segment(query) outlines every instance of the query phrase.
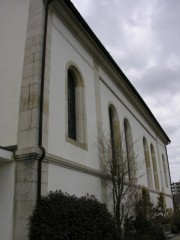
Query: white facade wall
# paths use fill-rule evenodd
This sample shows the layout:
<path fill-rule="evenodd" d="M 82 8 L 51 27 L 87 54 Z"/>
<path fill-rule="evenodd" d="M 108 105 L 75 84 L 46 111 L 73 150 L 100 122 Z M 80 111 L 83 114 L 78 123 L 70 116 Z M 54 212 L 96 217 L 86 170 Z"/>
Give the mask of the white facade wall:
<path fill-rule="evenodd" d="M 50 86 L 50 90 L 49 123 L 49 127 L 48 134 L 49 132 L 48 145 L 48 152 L 66 159 L 97 169 L 99 169 L 99 165 L 98 156 L 94 140 L 96 136 L 96 119 L 95 96 L 94 79 L 93 62 L 92 58 L 88 54 L 77 41 L 57 18 L 55 18 L 52 33 L 51 67 Z M 68 64 L 73 63 L 82 74 L 85 86 L 85 105 L 87 121 L 87 146 L 88 150 L 83 150 L 65 140 L 66 132 L 66 84 L 65 77 L 67 69 Z"/>
<path fill-rule="evenodd" d="M 101 181 L 99 177 L 92 176 L 85 173 L 61 167 L 53 164 L 49 164 L 48 175 L 48 191 L 62 190 L 63 192 L 67 192 L 68 194 L 73 195 L 73 194 L 79 197 L 86 195 L 86 194 L 95 195 L 98 200 L 101 201 Z"/>
<path fill-rule="evenodd" d="M 28 14 L 29 0 L 1 0 L 0 3 L 0 31 L 1 29 L 0 38 L 0 89 L 2 89 L 0 96 L 0 108 L 1 112 L 0 125 L 0 145 L 6 146 L 9 145 L 17 145 L 17 131 L 18 125 L 19 107 L 20 93 L 21 85 L 25 43 L 27 23 Z"/>
<path fill-rule="evenodd" d="M 168 207 L 172 207 L 171 191 L 167 160 L 166 147 L 155 131 L 140 113 L 120 87 L 118 88 L 110 74 L 110 67 L 105 70 L 100 59 L 92 42 L 86 47 L 86 42 L 82 32 L 74 34 L 62 20 L 50 12 L 47 44 L 47 51 L 45 81 L 43 144 L 46 149 L 46 156 L 42 172 L 42 193 L 46 195 L 48 191 L 60 189 L 65 192 L 79 196 L 93 194 L 101 201 L 108 203 L 109 208 L 111 204 L 110 201 L 111 197 L 106 187 L 100 167 L 97 146 L 97 120 L 102 120 L 103 128 L 109 130 L 109 119 L 108 110 L 109 104 L 113 104 L 116 109 L 119 119 L 121 132 L 123 132 L 123 122 L 126 117 L 131 127 L 133 141 L 138 150 L 138 161 L 144 161 L 143 136 L 147 141 L 151 159 L 150 145 L 153 144 L 155 151 L 160 189 L 166 193 L 166 202 Z M 0 203 L 0 239 L 26 239 L 27 231 L 26 226 L 28 219 L 36 203 L 37 194 L 36 190 L 37 184 L 37 162 L 41 153 L 38 146 L 39 116 L 39 102 L 42 49 L 42 41 L 44 14 L 42 0 L 0 0 L 0 27 L 1 31 L 0 38 L 0 108 L 1 112 L 0 123 L 0 146 L 19 145 L 15 162 L 0 162 L 0 188 L 3 196 Z M 85 114 L 87 125 L 85 130 L 87 136 L 85 149 L 67 140 L 67 112 L 66 79 L 67 69 L 71 64 L 75 66 L 81 74 L 84 85 Z M 162 153 L 165 159 L 169 185 L 166 187 L 162 161 Z M 151 192 L 152 199 L 156 201 L 158 194 L 155 190 L 152 161 L 151 165 L 153 185 Z M 141 185 L 148 186 L 146 174 L 137 181 Z M 145 162 L 140 173 L 146 172 Z M 30 97 L 31 105 L 24 105 Z M 37 56 L 36 62 L 33 53 Z M 92 54 L 92 49 L 97 55 Z M 22 109 L 19 114 L 20 104 Z M 20 94 L 22 98 L 20 103 Z M 32 106 L 34 109 L 32 114 Z"/>
<path fill-rule="evenodd" d="M 13 221 L 13 214 L 14 188 L 15 168 L 15 163 L 11 161 L 4 161 L 0 160 L 0 189 L 1 193 L 0 202 L 0 239 L 4 240 L 8 240 L 12 239 Z"/>
<path fill-rule="evenodd" d="M 147 177 L 146 172 L 146 168 L 144 156 L 143 141 L 143 137 L 145 137 L 148 144 L 150 160 L 152 176 L 153 186 L 153 191 L 152 196 L 152 200 L 156 203 L 158 193 L 155 194 L 154 172 L 153 171 L 152 158 L 150 148 L 151 143 L 154 148 L 158 173 L 159 185 L 160 189 L 159 190 L 164 192 L 167 194 L 171 195 L 171 191 L 170 184 L 169 174 L 167 162 L 166 149 L 164 143 L 158 138 L 157 138 L 156 134 L 139 113 L 135 109 L 129 101 L 124 95 L 112 82 L 102 70 L 100 78 L 102 79 L 100 84 L 101 94 L 101 103 L 103 120 L 103 128 L 109 131 L 109 117 L 108 108 L 110 104 L 113 104 L 116 109 L 118 115 L 120 126 L 120 131 L 123 132 L 123 121 L 127 118 L 131 127 L 132 137 L 134 144 L 134 150 L 137 155 L 136 161 L 143 162 L 143 167 L 138 170 L 137 176 L 141 176 L 138 180 L 138 184 L 148 187 Z M 168 182 L 168 187 L 166 187 L 165 182 L 165 174 L 163 170 L 162 159 L 162 155 L 163 153 L 166 163 L 167 174 Z M 167 207 L 173 207 L 171 197 L 166 196 Z"/>
<path fill-rule="evenodd" d="M 94 66 L 93 57 L 83 46 L 80 42 L 56 16 L 53 16 L 51 59 L 49 110 L 48 148 L 48 152 L 65 160 L 84 165 L 84 166 L 99 170 L 99 163 L 96 145 L 97 129 L 97 122 L 95 88 Z M 138 180 L 138 184 L 148 187 L 145 162 L 144 158 L 143 137 L 147 140 L 149 151 L 152 174 L 154 201 L 158 195 L 155 190 L 155 186 L 150 148 L 151 143 L 154 147 L 158 172 L 160 191 L 162 190 L 167 194 L 171 194 L 170 187 L 165 187 L 164 178 L 164 173 L 162 169 L 162 161 L 161 156 L 164 155 L 166 162 L 166 151 L 164 143 L 158 138 L 156 133 L 141 114 L 138 112 L 125 94 L 113 82 L 107 73 L 99 65 L 100 98 L 103 129 L 109 130 L 109 121 L 108 108 L 111 103 L 116 108 L 120 124 L 120 131 L 123 132 L 123 122 L 126 117 L 131 127 L 132 135 L 132 139 L 135 144 L 135 150 L 138 156 L 137 161 L 144 162 L 143 166 L 139 171 L 139 175 L 144 175 Z M 66 119 L 66 72 L 70 64 L 75 65 L 81 74 L 85 85 L 85 105 L 87 121 L 87 150 L 78 147 L 66 141 L 67 128 Z M 84 195 L 88 192 L 95 195 L 99 198 L 101 195 L 101 186 L 100 181 L 94 185 L 98 178 L 76 171 L 67 169 L 61 166 L 56 166 L 49 163 L 48 180 L 48 190 L 60 189 L 69 193 L 80 195 Z M 172 207 L 172 201 L 169 199 L 169 207 Z M 80 184 L 83 179 L 83 186 Z"/>

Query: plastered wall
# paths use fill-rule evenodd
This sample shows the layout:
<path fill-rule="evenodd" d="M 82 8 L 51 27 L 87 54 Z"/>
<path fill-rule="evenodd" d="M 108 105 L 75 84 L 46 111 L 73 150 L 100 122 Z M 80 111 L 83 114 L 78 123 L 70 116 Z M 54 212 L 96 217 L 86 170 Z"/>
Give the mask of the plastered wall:
<path fill-rule="evenodd" d="M 17 133 L 18 123 L 19 107 L 20 93 L 22 77 L 23 64 L 24 56 L 24 52 L 26 33 L 28 13 L 29 0 L 0 0 L 0 45 L 1 43 L 0 51 L 0 109 L 1 113 L 0 122 L 0 145 L 4 146 L 11 145 L 16 145 L 17 141 Z"/>

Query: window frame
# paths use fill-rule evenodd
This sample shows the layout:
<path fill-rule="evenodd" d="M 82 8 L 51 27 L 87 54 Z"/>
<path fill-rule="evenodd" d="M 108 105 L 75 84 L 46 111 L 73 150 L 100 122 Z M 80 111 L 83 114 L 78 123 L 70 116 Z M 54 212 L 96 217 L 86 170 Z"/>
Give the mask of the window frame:
<path fill-rule="evenodd" d="M 164 173 L 165 186 L 168 188 L 169 186 L 168 181 L 168 177 L 166 163 L 165 158 L 163 153 L 162 156 L 162 162 Z"/>
<path fill-rule="evenodd" d="M 85 106 L 85 89 L 84 80 L 81 73 L 75 64 L 72 64 L 72 63 L 67 65 L 66 70 L 66 122 L 66 128 L 65 137 L 66 141 L 84 150 L 88 150 L 87 139 L 87 124 Z M 68 89 L 69 73 L 71 74 L 74 81 L 74 85 L 75 85 L 74 89 L 75 99 L 75 128 L 76 134 L 74 138 L 69 134 L 69 121 L 70 123 L 69 117 L 69 113 L 68 100 L 69 102 Z"/>
<path fill-rule="evenodd" d="M 130 182 L 133 178 L 134 181 L 136 179 L 135 164 L 135 159 L 133 147 L 133 143 L 132 136 L 131 127 L 127 118 L 125 118 L 124 121 L 124 132 L 125 142 L 126 152 L 128 168 L 129 180 Z M 130 166 L 130 160 L 132 157 L 133 163 L 132 161 L 132 166 Z M 133 173 L 134 175 L 134 176 L 132 175 Z"/>
<path fill-rule="evenodd" d="M 145 137 L 143 137 L 143 143 L 144 155 L 146 167 L 147 177 L 148 187 L 151 188 L 153 187 L 152 176 L 151 164 L 149 151 L 148 146 L 148 145 L 147 141 Z"/>
<path fill-rule="evenodd" d="M 68 137 L 76 141 L 76 97 L 75 88 L 76 84 L 75 83 L 75 79 L 72 71 L 70 70 L 72 69 L 68 69 L 67 90 L 68 89 L 68 122 Z"/>
<path fill-rule="evenodd" d="M 150 146 L 151 154 L 151 156 L 153 168 L 154 180 L 155 188 L 158 192 L 160 190 L 159 179 L 157 164 L 155 153 L 154 147 L 152 143 Z"/>
<path fill-rule="evenodd" d="M 120 168 L 120 163 L 116 162 L 119 161 L 120 161 L 119 156 L 119 152 L 121 147 L 120 134 L 120 128 L 118 116 L 116 109 L 113 104 L 110 104 L 108 108 L 109 124 L 110 133 L 111 149 L 112 159 L 113 163 L 112 167 L 116 167 L 115 168 L 114 170 L 116 171 L 115 174 L 116 175 L 118 170 L 117 169 L 119 166 Z M 118 155 L 118 160 L 117 158 Z"/>

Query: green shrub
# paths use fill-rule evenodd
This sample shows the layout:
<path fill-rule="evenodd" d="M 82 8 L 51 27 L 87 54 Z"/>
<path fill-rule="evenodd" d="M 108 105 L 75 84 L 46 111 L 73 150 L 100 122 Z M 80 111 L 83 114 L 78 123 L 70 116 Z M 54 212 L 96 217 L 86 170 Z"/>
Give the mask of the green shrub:
<path fill-rule="evenodd" d="M 108 240 L 112 239 L 114 240 L 118 239 L 116 232 L 115 222 L 112 216 L 108 211 L 105 205 L 101 203 L 93 196 L 87 196 L 79 198 L 75 196 L 71 196 L 60 191 L 50 192 L 46 197 L 42 197 L 40 203 L 38 204 L 29 220 L 29 240 L 93 240 L 91 239 L 98 240 Z"/>
<path fill-rule="evenodd" d="M 172 233 L 177 234 L 178 233 L 178 229 L 176 225 L 175 224 L 171 224 L 171 227 Z"/>
<path fill-rule="evenodd" d="M 124 227 L 125 233 L 124 240 L 165 240 L 164 232 L 163 232 L 161 226 L 160 228 L 160 224 L 162 221 L 160 213 L 158 211 L 158 215 L 156 215 L 156 210 L 153 205 L 153 204 L 150 199 L 149 191 L 147 189 L 143 188 L 142 189 L 142 194 L 140 198 L 135 202 L 134 206 L 134 215 L 126 219 Z"/>
<path fill-rule="evenodd" d="M 160 226 L 153 224 L 149 222 L 149 225 L 147 222 L 147 228 L 145 232 L 143 228 L 142 231 L 139 227 L 139 229 L 135 229 L 134 227 L 134 231 L 130 231 L 125 233 L 124 238 L 124 240 L 156 240 L 164 240 L 166 239 L 164 234 Z"/>
<path fill-rule="evenodd" d="M 176 227 L 177 228 L 176 231 L 180 232 L 180 211 L 176 210 L 174 213 L 173 218 L 173 223 Z"/>

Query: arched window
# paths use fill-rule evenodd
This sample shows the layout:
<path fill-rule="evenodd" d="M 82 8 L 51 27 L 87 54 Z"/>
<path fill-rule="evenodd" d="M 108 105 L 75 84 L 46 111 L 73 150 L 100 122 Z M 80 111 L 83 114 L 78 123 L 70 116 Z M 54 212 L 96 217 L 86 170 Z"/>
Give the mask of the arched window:
<path fill-rule="evenodd" d="M 109 108 L 109 115 L 110 133 L 111 143 L 112 159 L 112 163 L 111 167 L 112 167 L 111 171 L 114 171 L 115 176 L 116 175 L 119 167 L 120 167 L 120 134 L 119 123 L 117 113 L 114 106 L 112 105 L 110 105 Z"/>
<path fill-rule="evenodd" d="M 148 147 L 147 141 L 145 137 L 144 136 L 143 141 L 144 154 L 146 167 L 147 175 L 148 187 L 152 188 L 152 177 L 151 168 L 150 159 Z"/>
<path fill-rule="evenodd" d="M 125 142 L 126 148 L 127 162 L 128 166 L 129 180 L 135 180 L 135 161 L 134 157 L 133 146 L 131 130 L 130 125 L 127 119 L 125 119 L 124 122 L 124 126 Z"/>
<path fill-rule="evenodd" d="M 168 187 L 168 181 L 167 170 L 164 156 L 162 153 L 162 161 L 164 173 L 165 183 L 166 187 Z"/>
<path fill-rule="evenodd" d="M 74 66 L 70 66 L 67 71 L 67 134 L 68 138 L 73 140 L 80 144 L 79 146 L 83 147 L 86 142 L 86 116 L 85 112 L 84 91 L 84 86 L 82 78 L 79 72 Z"/>
<path fill-rule="evenodd" d="M 150 149 L 151 147 L 151 154 L 153 167 L 154 177 L 155 189 L 158 190 L 159 190 L 159 184 L 158 173 L 156 160 L 154 148 L 152 144 L 151 145 Z"/>
<path fill-rule="evenodd" d="M 112 105 L 110 105 L 109 108 L 109 115 L 110 131 L 111 142 L 112 150 L 112 154 L 114 154 L 118 149 L 116 148 L 119 148 L 120 139 L 120 135 L 119 122 L 116 110 L 114 106 Z"/>
<path fill-rule="evenodd" d="M 76 98 L 75 94 L 76 84 L 74 75 L 72 71 L 72 70 L 69 69 L 68 72 L 68 137 L 72 139 L 76 140 Z"/>

